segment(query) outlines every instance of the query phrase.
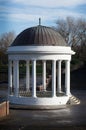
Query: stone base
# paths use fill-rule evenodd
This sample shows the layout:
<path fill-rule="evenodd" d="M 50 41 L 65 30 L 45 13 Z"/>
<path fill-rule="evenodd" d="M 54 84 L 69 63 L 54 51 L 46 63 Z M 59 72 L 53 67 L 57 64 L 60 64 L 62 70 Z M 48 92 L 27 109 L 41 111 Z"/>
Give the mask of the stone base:
<path fill-rule="evenodd" d="M 46 106 L 38 105 L 40 106 L 36 105 L 35 106 L 33 105 L 28 105 L 14 104 L 10 104 L 10 109 L 14 109 L 27 110 L 51 110 L 62 109 L 68 107 L 65 105 L 56 105 L 58 106 L 54 105 L 52 106 L 44 105 Z"/>
<path fill-rule="evenodd" d="M 13 108 L 14 108 L 18 106 L 19 108 L 23 108 L 36 109 L 53 109 L 60 108 L 67 104 L 67 103 L 69 99 L 69 97 L 68 96 L 56 97 L 44 97 L 42 98 L 38 97 L 32 98 L 34 97 L 21 97 L 9 96 L 9 100 L 11 105 L 9 106 Z"/>

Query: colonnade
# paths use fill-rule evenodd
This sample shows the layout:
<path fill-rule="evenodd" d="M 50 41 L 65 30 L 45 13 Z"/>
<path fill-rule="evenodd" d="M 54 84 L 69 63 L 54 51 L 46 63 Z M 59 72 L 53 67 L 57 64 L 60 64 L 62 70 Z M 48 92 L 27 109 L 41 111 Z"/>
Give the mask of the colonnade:
<path fill-rule="evenodd" d="M 9 66 L 8 64 L 9 71 L 8 75 L 9 81 L 8 79 L 9 86 L 8 84 L 9 88 L 9 94 L 10 96 L 10 91 L 12 91 L 12 87 L 14 86 L 14 96 L 19 96 L 19 60 L 9 60 Z M 55 61 L 57 60 L 52 60 L 52 97 L 55 97 L 56 95 L 56 91 L 59 93 L 61 93 L 61 63 L 62 61 L 61 60 Z M 65 60 L 65 95 L 68 95 L 66 96 L 70 95 L 70 60 Z M 37 62 L 36 60 L 32 60 L 32 97 L 36 97 L 36 62 Z M 30 63 L 27 59 L 26 64 L 26 89 L 29 93 L 30 89 L 30 66 L 29 68 Z M 43 90 L 46 91 L 46 60 L 43 60 L 42 65 L 43 63 L 43 71 L 42 76 L 43 88 L 44 86 Z M 58 70 L 56 73 L 56 61 L 58 64 Z M 57 80 L 57 91 L 56 89 L 56 77 L 58 78 Z M 12 71 L 12 66 L 13 66 L 13 70 Z M 13 65 L 12 64 L 13 61 Z"/>

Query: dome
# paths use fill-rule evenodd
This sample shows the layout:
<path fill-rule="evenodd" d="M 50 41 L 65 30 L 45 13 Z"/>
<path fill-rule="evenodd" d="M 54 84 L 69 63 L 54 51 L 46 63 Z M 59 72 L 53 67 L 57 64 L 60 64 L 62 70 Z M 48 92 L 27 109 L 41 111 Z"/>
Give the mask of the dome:
<path fill-rule="evenodd" d="M 25 30 L 19 34 L 11 45 L 12 46 L 67 46 L 66 42 L 65 41 L 61 35 L 56 31 L 53 29 L 49 27 L 38 25 L 39 26 L 32 27 Z"/>

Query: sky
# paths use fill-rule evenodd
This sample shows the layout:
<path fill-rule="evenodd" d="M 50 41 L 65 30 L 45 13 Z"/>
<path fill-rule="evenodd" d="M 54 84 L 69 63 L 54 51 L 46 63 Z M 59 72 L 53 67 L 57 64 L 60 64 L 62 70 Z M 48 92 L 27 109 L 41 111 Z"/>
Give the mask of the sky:
<path fill-rule="evenodd" d="M 45 26 L 56 26 L 56 24 L 55 22 L 59 19 L 64 19 L 69 16 L 71 16 L 75 18 L 82 18 L 86 19 L 86 0 L 0 0 L 0 35 L 6 32 L 14 31 L 16 34 L 20 34 L 19 33 L 27 28 L 34 26 L 37 26 L 39 23 L 39 18 L 41 18 L 41 24 Z"/>

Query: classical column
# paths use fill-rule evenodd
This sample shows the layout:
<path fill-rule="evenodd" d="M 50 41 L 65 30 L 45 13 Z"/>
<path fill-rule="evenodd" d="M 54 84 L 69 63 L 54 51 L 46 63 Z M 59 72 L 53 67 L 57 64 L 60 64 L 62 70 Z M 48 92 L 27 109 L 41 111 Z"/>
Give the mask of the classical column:
<path fill-rule="evenodd" d="M 8 65 L 8 94 L 11 94 L 12 90 L 12 62 L 13 61 L 9 60 Z"/>
<path fill-rule="evenodd" d="M 26 90 L 29 91 L 30 91 L 30 70 L 29 61 L 26 61 Z"/>
<path fill-rule="evenodd" d="M 32 63 L 32 97 L 36 97 L 36 60 L 33 60 Z"/>
<path fill-rule="evenodd" d="M 13 63 L 14 64 L 13 67 L 13 74 L 14 72 L 13 76 L 14 86 L 14 95 L 17 96 L 18 96 L 19 92 L 19 61 L 18 60 L 14 60 Z"/>
<path fill-rule="evenodd" d="M 57 78 L 58 78 L 57 81 L 57 92 L 60 93 L 61 91 L 61 60 L 58 61 L 58 65 Z"/>
<path fill-rule="evenodd" d="M 43 61 L 43 88 L 45 92 L 46 90 L 46 61 Z"/>
<path fill-rule="evenodd" d="M 67 60 L 65 62 L 65 91 L 66 95 L 70 95 L 70 62 L 71 61 Z"/>
<path fill-rule="evenodd" d="M 54 59 L 52 62 L 52 97 L 55 97 L 56 95 L 56 61 Z"/>

